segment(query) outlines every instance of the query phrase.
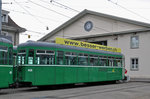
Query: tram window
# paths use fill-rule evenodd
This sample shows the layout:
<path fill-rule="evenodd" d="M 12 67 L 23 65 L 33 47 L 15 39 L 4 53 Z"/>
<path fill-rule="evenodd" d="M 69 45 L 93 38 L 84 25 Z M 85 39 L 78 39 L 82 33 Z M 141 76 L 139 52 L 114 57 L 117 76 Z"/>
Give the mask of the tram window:
<path fill-rule="evenodd" d="M 21 56 L 18 55 L 18 64 L 21 64 Z"/>
<path fill-rule="evenodd" d="M 96 55 L 90 55 L 90 65 L 93 66 L 98 66 L 98 56 Z"/>
<path fill-rule="evenodd" d="M 25 54 L 21 54 L 19 55 L 18 56 L 18 64 L 25 64 Z"/>
<path fill-rule="evenodd" d="M 102 56 L 102 58 L 100 55 L 100 66 L 107 66 L 107 57 Z"/>
<path fill-rule="evenodd" d="M 46 64 L 44 65 L 50 64 L 50 65 L 54 64 L 54 55 L 48 55 L 44 54 L 46 55 L 36 55 L 36 64 Z"/>
<path fill-rule="evenodd" d="M 44 50 L 37 50 L 36 57 L 36 64 L 43 64 L 47 65 L 47 64 L 51 65 L 54 64 L 54 55 L 55 55 L 54 51 L 52 51 L 46 50 L 48 51 Z"/>
<path fill-rule="evenodd" d="M 4 46 L 0 46 L 0 64 L 7 64 L 8 63 L 7 60 L 7 54 L 8 50 L 7 52 L 8 48 Z"/>
<path fill-rule="evenodd" d="M 108 57 L 108 66 L 114 66 L 114 61 L 113 57 Z"/>
<path fill-rule="evenodd" d="M 78 65 L 88 65 L 88 55 L 86 54 L 80 53 L 78 57 Z"/>
<path fill-rule="evenodd" d="M 46 51 L 46 53 L 53 55 L 54 55 L 54 51 Z"/>
<path fill-rule="evenodd" d="M 30 51 L 29 49 L 28 58 L 28 64 L 33 64 L 34 58 L 34 50 L 32 48 Z"/>
<path fill-rule="evenodd" d="M 37 50 L 37 53 L 45 53 L 45 50 Z"/>
<path fill-rule="evenodd" d="M 120 58 L 117 58 L 116 61 L 116 65 L 120 67 L 121 67 L 122 61 Z"/>
<path fill-rule="evenodd" d="M 25 64 L 26 52 L 26 50 L 19 50 L 18 57 L 18 64 Z"/>
<path fill-rule="evenodd" d="M 77 61 L 77 57 L 76 53 L 71 52 L 67 52 L 65 53 L 65 57 L 66 63 L 65 61 L 66 65 L 76 65 Z"/>
<path fill-rule="evenodd" d="M 19 53 L 26 53 L 26 50 L 19 50 Z"/>
<path fill-rule="evenodd" d="M 1 64 L 7 64 L 7 52 L 6 51 L 2 51 L 2 56 L 1 61 L 2 59 Z"/>
<path fill-rule="evenodd" d="M 58 51 L 57 54 L 57 64 L 59 65 L 63 65 L 63 58 L 64 52 L 62 51 Z"/>
<path fill-rule="evenodd" d="M 117 62 L 115 57 L 114 56 L 113 62 L 113 66 L 117 66 Z"/>
<path fill-rule="evenodd" d="M 7 52 L 7 47 L 3 46 L 0 45 L 0 51 L 4 51 Z"/>

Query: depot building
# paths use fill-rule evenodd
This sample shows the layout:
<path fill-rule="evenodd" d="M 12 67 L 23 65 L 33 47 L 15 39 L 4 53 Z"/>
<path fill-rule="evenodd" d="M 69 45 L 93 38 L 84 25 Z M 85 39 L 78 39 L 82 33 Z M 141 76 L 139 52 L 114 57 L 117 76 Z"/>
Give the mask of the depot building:
<path fill-rule="evenodd" d="M 136 21 L 123 18 L 110 15 L 104 14 L 97 12 L 86 10 L 85 10 L 80 13 L 55 29 L 51 32 L 40 39 L 38 41 L 54 42 L 57 37 L 70 39 L 93 43 L 98 44 L 114 47 L 121 48 L 121 53 L 125 55 L 125 67 L 128 71 L 128 74 L 131 78 L 138 79 L 150 80 L 150 57 L 149 59 L 150 53 L 150 44 L 149 46 L 150 38 L 150 24 Z"/>

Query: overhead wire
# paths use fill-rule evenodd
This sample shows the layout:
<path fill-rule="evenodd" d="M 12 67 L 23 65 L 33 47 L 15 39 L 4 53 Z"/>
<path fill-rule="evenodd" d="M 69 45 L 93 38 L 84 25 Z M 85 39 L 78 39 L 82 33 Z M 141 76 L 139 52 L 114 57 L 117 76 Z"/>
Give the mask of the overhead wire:
<path fill-rule="evenodd" d="M 46 35 L 45 34 L 47 33 L 35 31 L 27 29 L 27 31 L 32 32 L 38 34 Z"/>
<path fill-rule="evenodd" d="M 2 2 L 2 4 L 13 4 L 13 2 Z M 25 2 L 16 2 L 19 3 L 29 3 L 27 1 Z"/>
<path fill-rule="evenodd" d="M 107 30 L 102 28 L 98 27 L 95 26 L 95 28 L 103 30 L 107 32 L 111 32 Z M 30 2 L 35 3 L 33 1 L 29 0 L 27 1 L 32 1 Z M 43 7 L 42 5 L 39 4 L 37 5 Z M 85 23 L 81 21 L 80 21 L 78 22 Z M 63 14 L 62 16 L 64 16 Z M 70 16 L 69 18 L 71 18 Z M 41 1 L 42 0 L 40 0 L 40 1 Z M 44 8 L 45 8 L 46 7 L 44 7 Z M 48 9 L 49 9 L 49 8 L 48 7 Z M 66 16 L 66 15 L 65 14 L 65 16 Z M 67 15 L 67 17 L 68 17 L 68 16 Z"/>
<path fill-rule="evenodd" d="M 30 0 L 27 0 L 30 2 L 36 5 L 46 9 L 50 11 L 54 12 L 65 17 L 72 18 L 70 17 L 65 15 L 57 12 L 57 11 L 50 9 L 44 6 L 34 2 Z M 46 35 L 40 32 L 29 30 L 27 30 L 27 31 L 39 34 Z M 103 30 L 107 32 L 111 32 L 107 30 L 99 27 L 94 26 L 95 28 Z M 32 16 L 34 16 L 34 15 L 30 13 L 31 12 L 25 10 L 26 12 L 30 12 L 28 14 Z M 78 22 L 85 23 L 81 21 L 80 21 Z M 81 26 L 80 26 L 78 27 L 83 27 Z M 93 30 L 95 30 L 94 28 Z M 21 7 L 22 7 L 22 6 L 21 5 Z M 25 8 L 24 7 L 24 9 L 25 9 Z M 37 17 L 37 16 L 36 15 L 36 17 Z M 76 24 L 76 26 L 77 26 L 77 25 Z M 67 35 L 67 37 L 68 37 L 68 36 Z"/>
<path fill-rule="evenodd" d="M 6 9 L 6 10 L 19 13 L 27 15 L 31 15 L 37 17 L 51 21 L 57 22 L 61 22 L 63 21 L 51 19 L 49 18 L 36 15 L 27 13 L 22 11 L 13 10 L 9 9 Z"/>
<path fill-rule="evenodd" d="M 65 8 L 66 9 L 72 10 L 72 11 L 80 13 L 78 12 L 81 12 L 77 10 L 63 4 L 55 1 L 54 0 L 50 0 L 50 3 L 54 4 L 53 3 L 53 2 L 59 5 L 61 5 L 57 7 L 61 7 L 61 6 Z M 43 2 L 45 1 L 41 0 L 39 1 L 43 1 Z"/>
<path fill-rule="evenodd" d="M 24 7 L 14 0 L 14 2 L 18 5 L 25 11 L 35 19 L 40 23 L 44 24 L 45 25 L 42 21 L 40 21 L 37 17 L 32 15 L 29 11 L 24 8 Z M 46 25 L 45 27 L 47 27 Z"/>
<path fill-rule="evenodd" d="M 150 21 L 150 19 L 146 18 L 139 14 L 134 12 L 135 11 L 130 10 L 123 6 L 118 4 L 118 3 L 113 2 L 112 0 L 107 0 L 113 4 L 117 5 L 118 6 L 123 9 L 127 10 L 128 12 L 133 13 L 133 14 L 138 16 L 146 20 Z"/>
<path fill-rule="evenodd" d="M 30 0 L 27 0 L 30 2 L 36 5 L 46 9 L 50 11 L 58 14 L 65 17 L 70 18 L 72 17 L 66 16 L 68 15 L 63 14 L 51 9 L 39 4 L 34 2 Z"/>

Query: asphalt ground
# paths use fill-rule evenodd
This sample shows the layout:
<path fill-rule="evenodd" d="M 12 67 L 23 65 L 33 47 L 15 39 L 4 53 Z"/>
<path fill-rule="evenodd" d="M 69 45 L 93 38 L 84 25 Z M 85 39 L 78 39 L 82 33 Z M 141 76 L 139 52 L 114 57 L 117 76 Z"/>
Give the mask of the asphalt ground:
<path fill-rule="evenodd" d="M 84 85 L 72 85 L 49 87 L 50 88 L 46 87 L 45 89 L 40 89 L 36 87 L 31 87 L 12 89 L 1 89 L 0 92 L 0 99 L 150 99 L 150 82 L 130 82 L 126 83 L 121 83 L 117 84 L 109 83 L 100 83 Z"/>

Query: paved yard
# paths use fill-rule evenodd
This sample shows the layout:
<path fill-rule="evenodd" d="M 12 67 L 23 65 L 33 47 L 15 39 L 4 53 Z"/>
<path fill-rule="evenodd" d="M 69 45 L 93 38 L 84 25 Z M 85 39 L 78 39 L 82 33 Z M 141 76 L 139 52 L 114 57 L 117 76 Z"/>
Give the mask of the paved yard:
<path fill-rule="evenodd" d="M 104 84 L 85 86 L 84 86 L 65 87 L 65 88 L 60 87 L 53 89 L 48 89 L 42 90 L 35 87 L 29 88 L 8 89 L 4 89 L 0 90 L 0 99 L 150 99 L 150 82 L 128 82 L 130 83 L 114 84 Z"/>

